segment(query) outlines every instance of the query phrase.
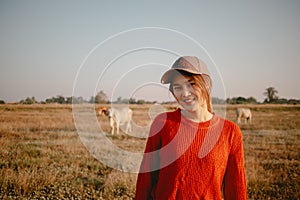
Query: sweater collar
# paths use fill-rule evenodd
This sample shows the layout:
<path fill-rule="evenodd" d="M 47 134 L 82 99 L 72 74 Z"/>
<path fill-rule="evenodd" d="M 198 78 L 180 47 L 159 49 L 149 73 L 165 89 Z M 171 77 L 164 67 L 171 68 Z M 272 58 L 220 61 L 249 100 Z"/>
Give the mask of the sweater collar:
<path fill-rule="evenodd" d="M 213 116 L 210 120 L 202 122 L 196 122 L 191 120 L 187 118 L 181 114 L 181 109 L 177 109 L 174 113 L 178 119 L 179 119 L 180 123 L 184 123 L 189 125 L 192 126 L 199 128 L 205 128 L 203 129 L 208 128 L 215 125 L 218 122 L 219 118 L 217 114 L 213 112 Z"/>

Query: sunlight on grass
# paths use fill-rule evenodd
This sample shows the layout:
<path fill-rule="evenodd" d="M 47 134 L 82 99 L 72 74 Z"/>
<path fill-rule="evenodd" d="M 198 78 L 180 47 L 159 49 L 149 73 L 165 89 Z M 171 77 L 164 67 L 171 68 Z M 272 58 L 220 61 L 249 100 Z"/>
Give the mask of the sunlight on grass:
<path fill-rule="evenodd" d="M 1 147 L 0 154 L 0 199 L 39 199 L 44 197 L 50 199 L 134 199 L 135 190 L 136 174 L 124 173 L 110 168 L 104 165 L 91 156 L 78 137 L 73 120 L 71 106 L 67 105 L 0 105 L 0 143 Z M 240 124 L 243 134 L 248 191 L 248 199 L 299 199 L 300 189 L 300 123 L 299 106 L 265 105 L 249 105 L 253 113 L 253 120 L 251 124 Z M 144 150 L 145 139 L 134 138 L 123 133 L 117 136 L 109 136 L 110 129 L 107 118 L 98 115 L 99 122 L 111 141 L 116 145 L 126 150 L 140 152 Z M 150 118 L 148 113 L 149 105 L 135 105 L 131 107 L 134 112 L 134 119 L 135 123 L 146 128 L 149 123 Z M 231 105 L 227 107 L 227 118 L 235 122 L 235 106 Z"/>

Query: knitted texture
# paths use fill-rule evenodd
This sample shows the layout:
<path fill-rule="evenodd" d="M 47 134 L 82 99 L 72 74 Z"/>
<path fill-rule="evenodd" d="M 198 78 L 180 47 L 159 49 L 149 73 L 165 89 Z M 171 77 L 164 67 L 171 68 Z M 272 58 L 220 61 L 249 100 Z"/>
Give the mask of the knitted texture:
<path fill-rule="evenodd" d="M 245 171 L 244 168 L 244 157 L 242 139 L 242 133 L 237 125 L 214 114 L 213 118 L 206 122 L 196 123 L 182 116 L 179 109 L 175 111 L 161 114 L 152 123 L 149 136 L 146 144 L 145 153 L 140 168 L 137 181 L 136 194 L 136 200 L 153 199 L 221 199 L 235 199 L 242 200 L 247 198 Z"/>

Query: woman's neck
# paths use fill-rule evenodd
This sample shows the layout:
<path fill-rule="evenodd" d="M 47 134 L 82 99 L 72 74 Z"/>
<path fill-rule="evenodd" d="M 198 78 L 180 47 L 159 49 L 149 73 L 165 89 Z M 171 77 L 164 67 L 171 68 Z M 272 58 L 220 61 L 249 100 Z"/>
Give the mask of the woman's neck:
<path fill-rule="evenodd" d="M 213 116 L 213 114 L 206 109 L 200 109 L 196 111 L 181 110 L 183 111 L 181 111 L 182 115 L 191 120 L 197 122 L 202 122 L 209 121 Z"/>

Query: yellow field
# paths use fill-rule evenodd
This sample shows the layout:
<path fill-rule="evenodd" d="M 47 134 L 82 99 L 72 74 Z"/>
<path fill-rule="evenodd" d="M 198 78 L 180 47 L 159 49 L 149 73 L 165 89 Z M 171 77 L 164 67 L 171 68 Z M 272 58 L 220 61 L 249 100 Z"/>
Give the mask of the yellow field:
<path fill-rule="evenodd" d="M 43 198 L 48 199 L 133 199 L 135 191 L 136 174 L 121 172 L 106 166 L 98 161 L 90 154 L 82 143 L 77 133 L 73 118 L 71 105 L 0 105 L 0 114 L 0 199 L 39 199 Z M 249 199 L 300 199 L 300 106 L 284 105 L 247 105 L 252 109 L 253 115 L 252 123 L 240 125 L 244 136 L 245 162 L 246 168 Z M 146 140 L 132 137 L 123 134 L 116 136 L 106 135 L 113 143 L 124 149 L 132 151 L 142 151 Z M 151 105 L 130 105 L 134 112 L 133 119 L 135 124 L 144 127 L 150 122 L 149 111 L 152 107 Z M 99 123 L 104 131 L 108 133 L 110 130 L 107 117 L 98 116 Z M 230 105 L 226 108 L 228 120 L 235 121 L 235 105 Z"/>

